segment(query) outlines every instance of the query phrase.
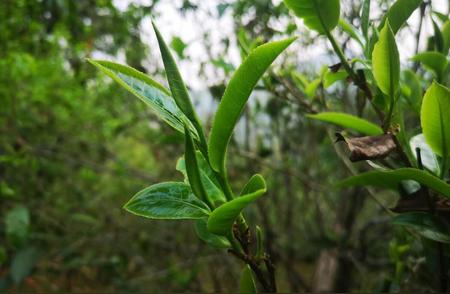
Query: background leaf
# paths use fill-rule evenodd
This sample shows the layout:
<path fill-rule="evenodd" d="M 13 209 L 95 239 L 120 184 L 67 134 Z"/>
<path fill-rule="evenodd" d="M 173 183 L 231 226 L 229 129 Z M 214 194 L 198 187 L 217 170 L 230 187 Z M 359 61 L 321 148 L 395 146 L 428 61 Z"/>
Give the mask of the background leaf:
<path fill-rule="evenodd" d="M 421 122 L 423 133 L 427 142 L 436 154 L 446 157 L 449 156 L 450 142 L 450 90 L 444 86 L 434 82 L 424 95 L 421 112 Z"/>
<path fill-rule="evenodd" d="M 243 191 L 246 194 L 232 200 L 222 205 L 213 211 L 210 215 L 207 225 L 208 231 L 218 235 L 226 236 L 230 235 L 232 226 L 236 219 L 244 208 L 251 203 L 263 195 L 266 191 L 266 187 L 264 179 L 260 175 L 256 175 L 251 178 L 246 186 Z"/>
<path fill-rule="evenodd" d="M 212 168 L 223 173 L 225 168 L 225 158 L 227 146 L 232 134 L 233 130 L 250 95 L 257 82 L 270 65 L 280 53 L 286 49 L 296 38 L 291 38 L 285 40 L 272 42 L 259 46 L 251 52 L 234 74 L 229 83 L 222 98 L 215 116 L 211 132 L 209 144 L 209 155 Z"/>
<path fill-rule="evenodd" d="M 390 189 L 397 190 L 401 182 L 407 180 L 413 180 L 449 198 L 450 198 L 450 185 L 436 177 L 425 171 L 412 168 L 401 168 L 396 170 L 384 171 L 371 171 L 350 177 L 338 183 L 337 186 L 341 188 L 355 186 L 373 186 Z"/>
<path fill-rule="evenodd" d="M 448 61 L 446 56 L 441 53 L 433 51 L 429 51 L 427 52 L 423 52 L 418 54 L 413 57 L 412 58 L 413 61 L 421 62 L 425 67 L 433 72 L 440 81 L 445 73 L 445 72 L 448 65 Z"/>
<path fill-rule="evenodd" d="M 450 230 L 435 217 L 429 213 L 415 212 L 409 213 L 403 213 L 394 217 L 392 220 L 392 224 L 404 226 L 411 229 L 418 234 L 425 238 L 440 242 L 446 243 L 450 243 Z"/>
<path fill-rule="evenodd" d="M 283 0 L 287 7 L 293 11 L 295 15 L 303 19 L 305 24 L 307 27 L 320 33 L 320 34 L 324 34 L 325 30 L 330 31 L 334 29 L 337 25 L 339 21 L 340 11 L 340 0 Z"/>
<path fill-rule="evenodd" d="M 307 115 L 307 117 L 318 120 L 334 124 L 345 128 L 352 129 L 360 133 L 371 136 L 374 135 L 378 135 L 383 134 L 383 130 L 378 126 L 368 121 L 352 115 L 344 113 L 332 112 L 322 112 L 322 113 L 311 115 Z"/>
<path fill-rule="evenodd" d="M 124 208 L 131 213 L 151 219 L 199 219 L 209 215 L 209 209 L 207 205 L 196 197 L 192 192 L 190 187 L 186 183 L 170 182 L 166 182 L 153 185 L 139 192 L 129 200 L 129 202 L 125 204 Z"/>
<path fill-rule="evenodd" d="M 386 19 L 388 19 L 392 30 L 395 35 L 400 28 L 404 25 L 413 12 L 419 7 L 423 0 L 397 0 L 390 8 L 387 13 L 385 18 L 381 24 L 379 28 L 383 27 Z"/>

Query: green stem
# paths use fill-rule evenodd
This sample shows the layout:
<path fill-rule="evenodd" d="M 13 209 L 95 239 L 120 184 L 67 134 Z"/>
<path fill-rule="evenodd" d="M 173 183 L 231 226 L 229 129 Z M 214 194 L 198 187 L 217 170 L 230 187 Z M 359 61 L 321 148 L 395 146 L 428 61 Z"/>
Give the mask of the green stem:
<path fill-rule="evenodd" d="M 358 82 L 358 78 L 350 65 L 341 49 L 338 45 L 332 34 L 326 29 L 325 28 L 325 33 L 331 44 L 335 52 L 338 56 L 340 60 L 342 65 L 352 79 L 353 81 Z"/>

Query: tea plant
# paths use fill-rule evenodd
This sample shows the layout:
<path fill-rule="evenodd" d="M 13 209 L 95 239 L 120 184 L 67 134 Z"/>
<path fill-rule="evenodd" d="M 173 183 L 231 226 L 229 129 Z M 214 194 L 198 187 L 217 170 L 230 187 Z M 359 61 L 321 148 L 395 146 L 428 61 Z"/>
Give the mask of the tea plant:
<path fill-rule="evenodd" d="M 176 130 L 184 134 L 185 140 L 185 154 L 179 159 L 176 167 L 185 177 L 184 182 L 166 182 L 153 185 L 137 193 L 124 207 L 128 211 L 137 215 L 152 219 L 182 220 L 196 220 L 196 230 L 198 237 L 212 247 L 227 249 L 245 263 L 241 281 L 241 289 L 247 291 L 256 290 L 250 268 L 264 292 L 276 292 L 276 286 L 273 265 L 268 255 L 264 253 L 261 228 L 257 227 L 253 234 L 242 213 L 243 209 L 263 195 L 266 191 L 265 179 L 259 174 L 252 176 L 238 195 L 234 193 L 229 185 L 226 163 L 227 146 L 234 128 L 251 93 L 260 78 L 271 64 L 296 38 L 292 38 L 268 43 L 258 47 L 251 52 L 232 77 L 225 91 L 217 110 L 208 141 L 201 123 L 193 107 L 188 92 L 169 49 L 155 25 L 153 25 L 158 41 L 165 68 L 170 91 L 144 74 L 129 67 L 106 61 L 88 60 L 93 64 L 151 107 L 165 121 Z"/>
<path fill-rule="evenodd" d="M 450 234 L 447 210 L 449 206 L 450 186 L 447 182 L 449 174 L 450 146 L 450 92 L 448 86 L 448 57 L 450 34 L 448 17 L 440 15 L 442 26 L 441 29 L 432 17 L 435 33 L 429 42 L 429 50 L 414 56 L 412 60 L 423 64 L 430 72 L 432 80 L 422 79 L 410 69 L 402 72 L 395 36 L 412 13 L 421 5 L 428 5 L 419 0 L 397 0 L 387 12 L 377 27 L 370 19 L 370 0 L 365 0 L 362 5 L 360 29 L 353 27 L 340 17 L 340 0 L 323 1 L 317 0 L 284 0 L 287 7 L 297 16 L 302 19 L 308 28 L 327 37 L 340 60 L 340 64 L 332 65 L 323 78 L 323 82 L 326 87 L 337 81 L 346 79 L 357 87 L 354 105 L 359 116 L 329 110 L 327 101 L 323 101 L 321 107 L 325 112 L 309 115 L 310 118 L 334 124 L 365 137 L 352 137 L 347 133 L 337 133 L 337 140 L 345 142 L 350 152 L 350 161 L 368 161 L 375 170 L 358 174 L 342 181 L 337 186 L 342 188 L 354 186 L 374 186 L 398 191 L 400 195 L 397 205 L 391 210 L 399 214 L 393 216 L 393 224 L 404 226 L 415 235 L 435 241 L 437 245 L 439 267 L 440 291 L 446 291 L 448 282 L 447 258 L 445 252 L 450 242 Z M 345 55 L 331 32 L 338 26 L 360 45 L 363 56 L 349 60 Z M 375 124 L 362 118 L 366 103 L 370 105 L 370 115 L 378 116 L 379 122 Z M 421 83 L 427 83 L 426 91 L 422 98 Z M 419 116 L 422 134 L 417 128 Z M 416 129 L 408 130 L 407 125 L 413 125 Z M 362 95 L 363 103 L 357 102 Z"/>

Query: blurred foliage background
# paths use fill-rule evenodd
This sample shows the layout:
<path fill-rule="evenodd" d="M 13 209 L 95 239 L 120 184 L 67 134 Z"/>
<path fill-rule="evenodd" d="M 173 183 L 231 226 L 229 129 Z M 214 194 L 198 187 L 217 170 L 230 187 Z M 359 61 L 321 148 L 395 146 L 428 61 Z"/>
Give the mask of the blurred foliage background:
<path fill-rule="evenodd" d="M 26 0 L 2 0 L 0 7 L 0 291 L 23 292 L 71 291 L 78 292 L 129 291 L 162 292 L 230 292 L 237 288 L 240 264 L 225 253 L 209 249 L 196 238 L 192 223 L 148 221 L 126 213 L 121 207 L 135 193 L 150 184 L 165 180 L 183 179 L 173 168 L 183 149 L 183 138 L 159 121 L 147 107 L 86 63 L 85 58 L 95 56 L 120 61 L 163 80 L 158 50 L 148 42 L 150 15 L 157 21 L 169 7 L 181 16 L 186 15 L 228 19 L 232 34 L 219 37 L 206 25 L 199 34 L 202 39 L 188 40 L 182 36 L 166 36 L 186 72 L 186 67 L 194 68 L 193 76 L 185 76 L 186 84 L 201 83 L 202 90 L 193 88 L 193 94 L 207 124 L 227 81 L 245 50 L 264 41 L 294 34 L 301 36 L 296 47 L 278 61 L 271 74 L 267 74 L 244 114 L 231 146 L 229 162 L 233 185 L 240 186 L 255 172 L 261 172 L 268 181 L 269 195 L 260 199 L 256 208 L 247 211 L 248 217 L 264 227 L 268 251 L 275 260 L 280 291 L 365 291 L 427 290 L 431 285 L 418 243 L 402 229 L 394 229 L 385 210 L 396 200 L 395 194 L 375 192 L 376 202 L 365 190 L 357 189 L 341 191 L 333 188 L 336 181 L 350 174 L 348 168 L 336 153 L 332 128 L 305 119 L 304 114 L 311 112 L 322 96 L 335 108 L 351 108 L 356 102 L 348 99 L 354 89 L 342 83 L 326 91 L 320 82 L 318 62 L 301 56 L 312 50 L 322 50 L 319 61 L 327 66 L 336 61 L 325 41 L 307 30 L 290 16 L 281 1 L 261 0 L 211 1 L 205 9 L 201 1 Z M 343 0 L 344 16 L 350 23 L 357 24 L 361 1 Z M 404 47 L 415 50 L 415 27 L 404 29 Z M 306 93 L 305 100 L 297 101 L 290 96 L 286 88 L 298 86 Z M 358 55 L 351 41 L 343 34 L 339 37 L 349 56 Z M 374 0 L 374 20 L 392 1 Z M 172 31 L 183 25 L 183 19 L 172 19 Z M 299 80 L 285 79 L 294 69 Z M 196 59 L 198 46 L 205 59 Z"/>

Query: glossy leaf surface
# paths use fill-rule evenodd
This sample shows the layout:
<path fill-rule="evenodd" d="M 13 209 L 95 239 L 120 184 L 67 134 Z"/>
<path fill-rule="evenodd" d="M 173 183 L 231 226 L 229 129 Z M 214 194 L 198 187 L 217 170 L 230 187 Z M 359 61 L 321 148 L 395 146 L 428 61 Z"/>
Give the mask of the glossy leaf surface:
<path fill-rule="evenodd" d="M 390 27 L 388 20 L 380 33 L 378 42 L 375 45 L 372 55 L 373 73 L 378 86 L 384 94 L 390 96 L 395 94 L 399 86 L 400 66 L 399 54 L 393 32 Z M 394 99 L 394 97 L 389 97 L 390 99 Z"/>
<path fill-rule="evenodd" d="M 198 219 L 209 215 L 209 209 L 205 203 L 200 200 L 193 194 L 188 184 L 176 182 L 166 182 L 153 185 L 139 192 L 129 200 L 129 202 L 125 204 L 124 208 L 131 213 L 151 219 Z"/>
<path fill-rule="evenodd" d="M 179 132 L 183 133 L 184 129 L 183 120 L 187 120 L 186 116 L 182 112 L 177 105 L 167 89 L 146 75 L 130 67 L 108 61 L 96 60 L 87 60 L 92 64 L 98 68 L 101 71 L 109 76 L 127 90 L 151 107 L 154 112 L 162 119 Z M 195 129 L 190 123 L 189 127 L 194 138 L 199 138 Z"/>
<path fill-rule="evenodd" d="M 217 235 L 214 234 L 209 232 L 207 228 L 207 219 L 197 219 L 195 226 L 195 230 L 198 237 L 210 246 L 215 248 L 222 249 L 227 249 L 231 247 L 231 245 L 227 238 Z"/>

